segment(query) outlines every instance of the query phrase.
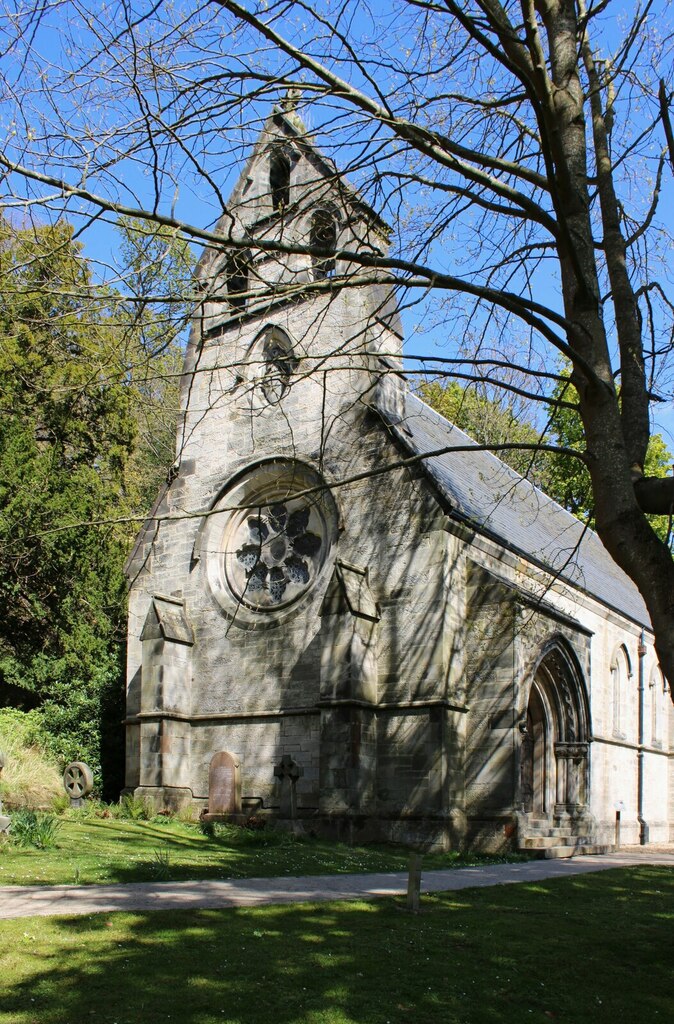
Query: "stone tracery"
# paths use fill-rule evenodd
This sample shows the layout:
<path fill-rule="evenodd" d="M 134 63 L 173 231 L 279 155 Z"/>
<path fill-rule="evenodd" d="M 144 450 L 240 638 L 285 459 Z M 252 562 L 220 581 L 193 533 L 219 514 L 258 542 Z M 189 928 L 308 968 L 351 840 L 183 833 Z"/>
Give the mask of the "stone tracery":
<path fill-rule="evenodd" d="M 224 491 L 209 519 L 203 544 L 207 559 L 209 584 L 216 599 L 239 622 L 261 623 L 260 615 L 265 616 L 271 625 L 278 613 L 302 598 L 313 586 L 330 554 L 336 533 L 337 516 L 334 502 L 318 473 L 309 466 L 290 459 L 275 459 L 252 466 Z"/>
<path fill-rule="evenodd" d="M 270 602 L 277 605 L 282 600 L 289 585 L 304 587 L 309 584 L 314 572 L 314 562 L 320 551 L 323 542 L 320 536 L 308 529 L 312 510 L 308 505 L 296 507 L 292 512 L 290 503 L 284 501 L 259 510 L 257 515 L 248 517 L 247 522 L 241 526 L 241 533 L 248 534 L 243 543 L 236 551 L 236 559 L 246 572 L 246 593 L 250 595 L 261 594 L 266 591 Z"/>

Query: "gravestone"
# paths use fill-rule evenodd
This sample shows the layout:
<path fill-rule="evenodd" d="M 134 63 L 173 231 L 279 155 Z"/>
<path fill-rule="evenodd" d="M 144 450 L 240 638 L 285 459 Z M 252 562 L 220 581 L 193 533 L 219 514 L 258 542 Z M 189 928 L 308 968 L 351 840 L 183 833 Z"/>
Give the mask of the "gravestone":
<path fill-rule="evenodd" d="M 208 815 L 241 814 L 241 795 L 240 764 L 231 753 L 223 750 L 214 755 L 210 763 L 209 776 Z"/>
<path fill-rule="evenodd" d="M 82 807 L 83 800 L 92 792 L 94 780 L 92 771 L 85 762 L 71 762 L 64 771 L 63 780 L 64 789 L 70 800 L 71 807 Z"/>
<path fill-rule="evenodd" d="M 295 819 L 297 815 L 296 786 L 297 781 L 304 773 L 304 769 L 295 762 L 291 755 L 284 755 L 278 765 L 274 767 L 274 775 L 281 780 L 280 808 L 279 813 L 281 818 Z"/>

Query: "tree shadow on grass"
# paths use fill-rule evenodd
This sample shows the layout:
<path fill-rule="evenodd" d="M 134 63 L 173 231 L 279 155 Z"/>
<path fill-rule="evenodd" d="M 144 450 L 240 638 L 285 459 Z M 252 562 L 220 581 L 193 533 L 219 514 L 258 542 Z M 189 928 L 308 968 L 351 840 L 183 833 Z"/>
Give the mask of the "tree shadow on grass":
<path fill-rule="evenodd" d="M 15 1024 L 81 1024 L 90 1020 L 104 1024 L 213 1024 L 217 1021 L 258 1024 L 383 1024 L 387 1022 L 504 1024 L 553 1020 L 613 1024 L 672 1019 L 667 955 L 671 933 L 674 873 L 664 868 L 614 871 L 533 885 L 506 886 L 426 897 L 421 915 L 406 914 L 400 901 L 289 905 L 239 910 L 104 914 L 94 916 L 12 922 L 18 943 L 28 944 L 20 973 L 7 987 L 0 1006 L 0 1021 Z"/>

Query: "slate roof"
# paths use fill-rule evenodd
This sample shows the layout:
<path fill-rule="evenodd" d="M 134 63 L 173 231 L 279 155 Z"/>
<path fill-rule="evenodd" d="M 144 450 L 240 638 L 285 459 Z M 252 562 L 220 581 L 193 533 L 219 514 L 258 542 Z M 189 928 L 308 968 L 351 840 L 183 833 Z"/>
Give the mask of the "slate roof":
<path fill-rule="evenodd" d="M 450 452 L 423 461 L 422 465 L 451 507 L 452 513 L 478 531 L 491 536 L 506 547 L 548 570 L 558 573 L 561 578 L 637 623 L 650 628 L 650 622 L 644 602 L 634 584 L 614 562 L 595 533 L 584 528 L 579 521 L 491 453 L 483 450 L 471 450 L 476 442 L 409 392 L 405 399 L 405 417 L 394 429 L 401 442 L 414 454 L 467 445 L 469 450 Z"/>

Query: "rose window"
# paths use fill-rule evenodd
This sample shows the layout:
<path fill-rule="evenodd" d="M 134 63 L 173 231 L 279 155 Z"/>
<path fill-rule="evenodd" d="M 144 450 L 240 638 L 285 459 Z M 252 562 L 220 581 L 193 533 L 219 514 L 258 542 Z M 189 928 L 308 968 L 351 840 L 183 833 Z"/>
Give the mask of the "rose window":
<path fill-rule="evenodd" d="M 315 574 L 323 541 L 310 527 L 312 513 L 311 506 L 285 502 L 279 502 L 248 516 L 238 529 L 235 542 L 241 539 L 241 545 L 235 549 L 230 571 L 236 579 L 237 590 L 257 604 L 266 603 L 279 604 L 288 596 L 297 596 L 311 581 Z M 236 567 L 237 562 L 245 574 L 245 585 Z"/>
<path fill-rule="evenodd" d="M 266 613 L 273 620 L 278 617 L 272 614 L 286 608 L 311 590 L 329 556 L 337 531 L 337 514 L 335 504 L 321 477 L 310 467 L 292 460 L 278 459 L 259 464 L 246 473 L 227 489 L 209 518 L 202 545 L 206 554 L 209 584 L 216 599 L 241 625 L 261 624 L 259 613 Z"/>

